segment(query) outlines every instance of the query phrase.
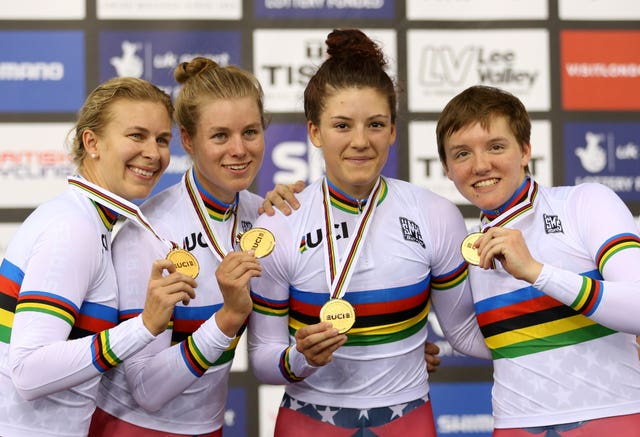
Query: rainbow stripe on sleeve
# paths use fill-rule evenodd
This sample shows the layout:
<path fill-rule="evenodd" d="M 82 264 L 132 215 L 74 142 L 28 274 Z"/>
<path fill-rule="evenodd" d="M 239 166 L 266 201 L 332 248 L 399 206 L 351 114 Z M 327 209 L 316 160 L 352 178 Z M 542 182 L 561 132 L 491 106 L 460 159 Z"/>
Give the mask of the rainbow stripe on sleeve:
<path fill-rule="evenodd" d="M 633 248 L 640 249 L 640 239 L 637 235 L 629 233 L 625 233 L 614 236 L 605 242 L 596 253 L 595 261 L 599 271 L 602 274 L 605 265 L 610 259 L 615 254 L 622 250 Z"/>
<path fill-rule="evenodd" d="M 186 364 L 189 371 L 197 377 L 203 376 L 207 369 L 213 365 L 213 363 L 207 360 L 195 343 L 192 336 L 190 336 L 180 344 L 180 349 L 183 359 Z"/>
<path fill-rule="evenodd" d="M 5 258 L 0 265 L 0 342 L 9 343 L 18 294 L 24 277 L 22 270 L 7 260 Z"/>
<path fill-rule="evenodd" d="M 5 259 L 0 266 L 0 342 L 9 343 L 15 313 L 32 311 L 53 316 L 67 323 L 71 328 L 70 339 L 94 335 L 91 345 L 92 362 L 99 371 L 103 372 L 120 363 L 120 359 L 114 354 L 110 347 L 108 329 L 116 325 L 117 321 L 117 309 L 107 306 L 85 301 L 79 309 L 72 301 L 55 294 L 41 291 L 19 291 L 25 274 L 16 266 Z"/>
<path fill-rule="evenodd" d="M 80 310 L 72 301 L 57 295 L 51 293 L 40 291 L 23 291 L 19 295 L 15 313 L 30 311 L 44 313 L 54 316 L 66 322 L 72 327 L 79 315 Z"/>
<path fill-rule="evenodd" d="M 122 360 L 114 354 L 111 348 L 109 340 L 109 331 L 107 330 L 94 335 L 91 347 L 93 365 L 102 373 L 118 365 Z"/>
<path fill-rule="evenodd" d="M 431 278 L 431 285 L 434 290 L 444 290 L 453 288 L 457 286 L 466 280 L 468 276 L 468 264 L 464 262 L 451 271 L 446 273 L 442 275 L 437 276 L 433 275 Z"/>
<path fill-rule="evenodd" d="M 202 376 L 208 368 L 224 364 L 233 360 L 239 341 L 247 326 L 247 320 L 242 326 L 234 339 L 221 355 L 213 362 L 208 361 L 204 356 L 193 339 L 192 334 L 207 320 L 211 317 L 221 308 L 222 304 L 211 305 L 198 307 L 188 307 L 176 306 L 167 328 L 172 331 L 171 340 L 171 346 L 179 344 L 180 349 L 183 360 L 189 371 L 197 377 Z M 137 316 L 143 311 L 140 309 L 132 309 L 120 312 L 120 321 L 128 320 Z"/>
<path fill-rule="evenodd" d="M 242 335 L 246 328 L 246 320 L 243 325 L 229 345 L 215 361 L 211 362 L 206 359 L 204 355 L 197 346 L 192 335 L 180 343 L 180 349 L 185 364 L 189 371 L 197 377 L 202 376 L 211 366 L 218 366 L 229 362 L 233 360 L 237 346 Z"/>
<path fill-rule="evenodd" d="M 477 319 L 487 345 L 492 351 L 493 359 L 514 358 L 572 345 L 613 334 L 614 331 L 599 324 L 578 312 L 532 287 L 527 287 L 477 302 L 475 306 Z"/>
<path fill-rule="evenodd" d="M 283 352 L 280 359 L 279 364 L 279 368 L 281 373 L 286 380 L 293 383 L 298 382 L 304 380 L 304 378 L 296 376 L 291 369 L 289 357 L 291 349 L 291 347 L 287 347 Z"/>
<path fill-rule="evenodd" d="M 258 313 L 269 316 L 283 317 L 288 315 L 289 309 L 289 300 L 275 300 L 266 298 L 252 291 L 251 292 L 251 296 L 253 303 L 253 310 Z"/>

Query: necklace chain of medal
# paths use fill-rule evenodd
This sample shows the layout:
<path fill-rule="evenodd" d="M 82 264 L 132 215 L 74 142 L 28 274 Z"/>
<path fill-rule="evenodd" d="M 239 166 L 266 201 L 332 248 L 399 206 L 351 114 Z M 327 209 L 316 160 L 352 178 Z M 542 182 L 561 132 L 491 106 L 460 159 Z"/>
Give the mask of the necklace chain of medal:
<path fill-rule="evenodd" d="M 490 227 L 498 227 L 503 226 L 507 223 L 518 219 L 525 216 L 532 209 L 533 203 L 537 193 L 538 187 L 536 182 L 532 181 L 527 197 L 524 201 L 514 205 L 510 210 L 502 211 L 505 216 L 490 226 L 485 226 L 484 231 Z M 463 239 L 460 250 L 463 258 L 471 265 L 478 266 L 480 263 L 480 257 L 477 249 L 474 245 L 478 238 L 483 235 L 483 232 L 474 232 L 469 234 Z M 492 268 L 496 267 L 495 260 L 492 260 Z"/>
<path fill-rule="evenodd" d="M 239 208 L 239 194 L 236 192 L 235 211 L 233 211 L 234 218 L 230 235 L 230 244 L 232 248 L 237 242 L 243 251 L 253 250 L 255 258 L 260 258 L 270 254 L 275 245 L 275 238 L 271 232 L 262 228 L 254 228 L 246 231 L 241 234 L 236 234 Z M 222 241 L 217 235 L 214 229 L 209 222 L 209 217 L 202 199 L 197 190 L 195 181 L 191 170 L 185 175 L 184 180 L 188 195 L 193 207 L 193 210 L 207 238 L 209 247 L 215 257 L 221 262 L 228 252 L 220 242 Z"/>
<path fill-rule="evenodd" d="M 180 248 L 177 244 L 164 238 L 159 235 L 139 208 L 138 206 L 129 201 L 94 184 L 83 178 L 74 176 L 68 176 L 68 183 L 71 188 L 94 201 L 104 206 L 133 221 L 151 233 L 169 249 L 167 259 L 171 260 L 176 267 L 177 271 L 188 275 L 195 279 L 199 273 L 199 265 L 195 256 L 188 251 Z"/>
<path fill-rule="evenodd" d="M 339 264 L 337 262 L 337 250 L 333 230 L 333 222 L 328 184 L 326 176 L 322 184 L 325 233 L 324 245 L 326 249 L 324 252 L 326 280 L 330 291 L 330 298 L 322 307 L 320 313 L 320 320 L 332 323 L 333 327 L 337 329 L 340 334 L 348 332 L 354 325 L 356 316 L 354 308 L 344 297 L 349 283 L 355 270 L 355 266 L 360 255 L 376 209 L 383 191 L 383 179 L 379 177 L 367 200 L 364 211 L 359 217 L 356 227 L 356 231 L 353 237 L 349 242 Z"/>

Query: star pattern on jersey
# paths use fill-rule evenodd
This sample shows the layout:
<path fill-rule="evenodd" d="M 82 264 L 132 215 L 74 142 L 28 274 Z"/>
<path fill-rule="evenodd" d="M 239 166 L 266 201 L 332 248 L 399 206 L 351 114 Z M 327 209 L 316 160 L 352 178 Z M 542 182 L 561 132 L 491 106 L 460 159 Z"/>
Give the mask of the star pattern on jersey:
<path fill-rule="evenodd" d="M 403 416 L 403 411 L 407 405 L 406 403 L 404 404 L 394 405 L 390 407 L 391 411 L 391 420 L 395 418 L 399 418 Z"/>
<path fill-rule="evenodd" d="M 329 407 L 325 407 L 325 410 L 321 410 L 319 407 L 317 410 L 321 417 L 321 421 L 324 422 L 331 423 L 329 424 L 335 425 L 334 418 L 334 416 L 338 413 L 339 409 L 333 410 Z"/>
<path fill-rule="evenodd" d="M 290 403 L 288 408 L 289 408 L 292 410 L 297 411 L 304 406 L 295 399 L 291 399 Z"/>
<path fill-rule="evenodd" d="M 358 430 L 355 435 L 359 437 L 375 435 L 369 429 L 384 425 L 394 420 L 397 420 L 415 409 L 429 401 L 428 396 L 406 403 L 389 406 L 364 409 L 332 407 L 323 405 L 317 405 L 294 399 L 286 393 L 285 394 L 281 403 L 281 407 L 290 409 L 318 421 L 342 428 Z"/>

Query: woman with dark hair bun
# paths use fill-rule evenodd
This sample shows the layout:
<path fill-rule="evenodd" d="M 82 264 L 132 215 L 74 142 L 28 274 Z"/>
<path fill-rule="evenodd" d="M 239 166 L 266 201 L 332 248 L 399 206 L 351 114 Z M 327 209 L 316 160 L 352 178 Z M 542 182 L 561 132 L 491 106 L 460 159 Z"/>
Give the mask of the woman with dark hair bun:
<path fill-rule="evenodd" d="M 461 352 L 490 359 L 476 322 L 466 278 L 468 268 L 459 251 L 466 233 L 464 220 L 454 204 L 428 190 L 380 175 L 396 137 L 396 89 L 385 69 L 386 63 L 381 49 L 360 30 L 349 29 L 330 32 L 326 42 L 328 56 L 310 80 L 304 92 L 304 107 L 310 139 L 323 153 L 326 177 L 310 185 L 298 197 L 301 207 L 288 216 L 278 212 L 273 216 L 260 216 L 255 225 L 272 231 L 276 243 L 273 252 L 262 260 L 262 275 L 252 279 L 253 310 L 249 332 L 249 353 L 254 372 L 263 383 L 287 385 L 276 422 L 275 436 L 436 436 L 429 395 L 428 374 L 423 352 L 427 333 L 427 317 L 432 303 L 447 339 Z"/>

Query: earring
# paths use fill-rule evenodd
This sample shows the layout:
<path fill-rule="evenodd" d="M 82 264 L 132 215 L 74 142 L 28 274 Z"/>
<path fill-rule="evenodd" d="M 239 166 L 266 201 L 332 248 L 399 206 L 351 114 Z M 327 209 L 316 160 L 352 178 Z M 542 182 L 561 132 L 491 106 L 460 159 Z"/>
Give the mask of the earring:
<path fill-rule="evenodd" d="M 97 154 L 92 153 L 91 155 L 90 155 L 92 159 L 96 159 L 97 158 Z"/>

